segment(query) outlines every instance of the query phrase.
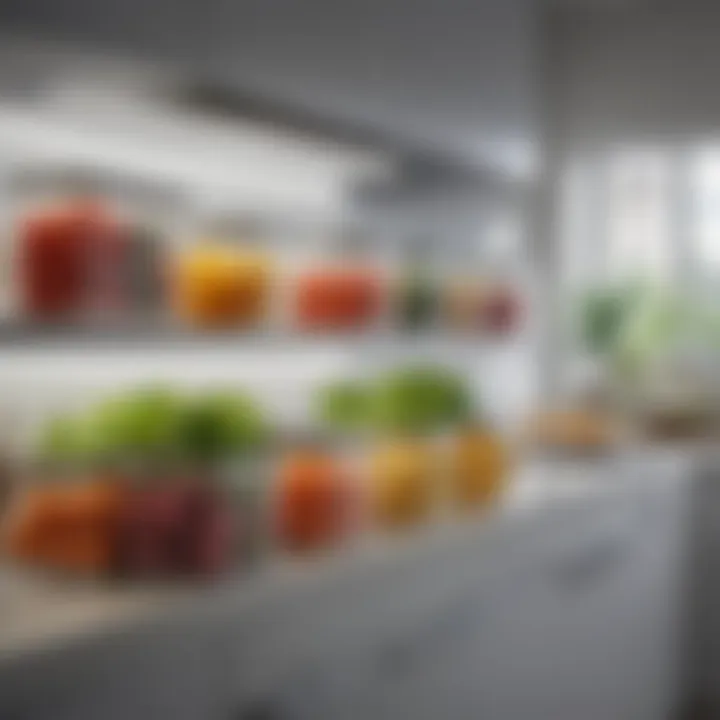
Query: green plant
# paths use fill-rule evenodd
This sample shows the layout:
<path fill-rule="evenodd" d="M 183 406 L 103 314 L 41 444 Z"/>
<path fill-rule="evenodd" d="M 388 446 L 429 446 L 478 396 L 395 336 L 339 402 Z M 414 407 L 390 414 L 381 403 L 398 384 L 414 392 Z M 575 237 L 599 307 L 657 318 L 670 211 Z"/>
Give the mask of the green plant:
<path fill-rule="evenodd" d="M 642 293 L 636 285 L 624 285 L 593 288 L 580 299 L 579 334 L 582 345 L 590 352 L 596 355 L 608 355 L 615 351 L 623 335 L 626 324 L 636 308 L 636 304 Z"/>

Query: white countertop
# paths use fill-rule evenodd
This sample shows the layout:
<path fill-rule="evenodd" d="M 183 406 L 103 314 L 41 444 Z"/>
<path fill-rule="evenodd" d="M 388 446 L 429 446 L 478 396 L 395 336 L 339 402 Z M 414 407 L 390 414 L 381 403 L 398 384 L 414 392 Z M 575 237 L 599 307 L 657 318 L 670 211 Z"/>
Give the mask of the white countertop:
<path fill-rule="evenodd" d="M 375 537 L 361 541 L 358 545 L 323 558 L 296 561 L 283 559 L 272 560 L 253 574 L 231 580 L 229 584 L 249 600 L 274 589 L 287 587 L 302 576 L 304 582 L 320 573 L 351 572 L 355 563 L 392 562 L 399 554 L 424 553 L 429 546 L 449 542 L 448 538 L 461 537 L 483 525 L 483 531 L 492 534 L 492 527 L 514 525 L 547 509 L 609 496 L 622 491 L 635 468 L 652 468 L 652 460 L 667 468 L 668 461 L 687 462 L 687 453 L 657 455 L 644 453 L 631 461 L 606 459 L 537 461 L 520 468 L 501 507 L 493 515 L 458 521 L 438 522 L 428 528 L 391 539 Z M 37 650 L 89 634 L 104 632 L 161 614 L 207 596 L 207 589 L 172 587 L 142 587 L 54 579 L 9 567 L 0 569 L 0 655 L 6 659 L 18 651 Z M 624 462 L 622 471 L 618 470 L 617 462 Z"/>

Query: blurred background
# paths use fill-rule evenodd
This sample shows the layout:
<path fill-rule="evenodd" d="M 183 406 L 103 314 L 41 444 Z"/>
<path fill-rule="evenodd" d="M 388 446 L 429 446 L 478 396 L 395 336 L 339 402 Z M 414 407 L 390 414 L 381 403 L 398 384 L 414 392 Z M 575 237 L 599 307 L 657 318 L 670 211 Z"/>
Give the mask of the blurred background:
<path fill-rule="evenodd" d="M 712 450 L 720 432 L 720 105 L 715 88 L 720 61 L 720 6 L 710 0 L 389 0 L 383 2 L 244 0 L 185 1 L 7 0 L 0 9 L 0 446 L 8 586 L 29 573 L 62 588 L 120 577 L 120 586 L 241 575 L 284 558 L 366 546 L 409 530 L 412 543 L 435 528 L 496 527 L 527 501 L 553 504 L 559 490 L 627 494 L 635 484 L 613 481 L 671 473 L 677 514 L 700 494 L 698 477 L 713 476 Z M 679 627 L 704 627 L 695 614 L 666 606 L 647 635 L 668 641 L 647 655 L 674 659 L 674 683 L 693 665 L 680 651 Z M 631 710 L 601 710 L 587 698 L 563 716 L 555 697 L 536 718 L 671 718 L 667 703 L 648 690 Z M 688 598 L 692 582 L 679 582 L 680 531 L 662 556 L 667 573 L 641 597 Z M 667 664 L 648 673 L 650 687 L 671 686 Z M 683 526 L 683 549 L 700 531 L 697 517 Z M 596 636 L 577 643 L 585 653 L 607 627 L 598 623 Z M 629 600 L 607 624 L 627 621 Z M 457 718 L 479 716 L 470 699 Z M 572 547 L 586 536 L 578 527 L 567 540 Z M 508 709 L 502 720 L 530 716 Z"/>

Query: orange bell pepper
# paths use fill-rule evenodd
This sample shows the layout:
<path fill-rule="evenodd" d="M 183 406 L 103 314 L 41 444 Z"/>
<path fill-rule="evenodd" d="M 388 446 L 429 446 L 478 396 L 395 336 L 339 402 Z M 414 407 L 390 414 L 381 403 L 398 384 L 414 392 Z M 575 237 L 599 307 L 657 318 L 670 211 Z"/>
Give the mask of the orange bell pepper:
<path fill-rule="evenodd" d="M 339 541 L 348 529 L 348 515 L 350 496 L 348 480 L 344 471 L 332 457 L 316 451 L 303 451 L 286 457 L 281 466 L 277 490 L 278 496 L 278 532 L 280 543 L 289 550 L 311 550 L 331 545 Z"/>

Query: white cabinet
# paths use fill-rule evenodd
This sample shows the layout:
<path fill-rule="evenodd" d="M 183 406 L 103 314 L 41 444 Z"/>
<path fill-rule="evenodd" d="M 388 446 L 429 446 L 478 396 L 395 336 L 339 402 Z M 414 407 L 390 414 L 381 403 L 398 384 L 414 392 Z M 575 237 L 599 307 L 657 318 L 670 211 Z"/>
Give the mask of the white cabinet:
<path fill-rule="evenodd" d="M 693 526 L 692 542 L 689 551 L 689 572 L 687 577 L 690 599 L 689 615 L 690 623 L 689 642 L 687 648 L 687 660 L 689 668 L 689 680 L 693 696 L 706 705 L 715 715 L 720 707 L 720 619 L 720 531 L 720 457 L 715 454 L 699 463 L 693 486 L 691 510 Z"/>
<path fill-rule="evenodd" d="M 161 720 L 225 720 L 225 690 L 222 671 L 224 651 L 216 628 L 189 622 L 162 623 L 135 628 L 131 631 L 78 641 L 72 645 L 16 658 L 5 665 L 0 673 L 0 716 L 5 720 Z"/>
<path fill-rule="evenodd" d="M 669 717 L 678 698 L 681 666 L 683 520 L 686 483 L 657 480 L 595 498 L 476 531 L 374 563 L 347 564 L 327 573 L 319 563 L 276 585 L 246 587 L 205 602 L 198 613 L 110 637 L 97 638 L 19 659 L 0 671 L 0 717 L 4 720 L 289 720 L 438 720 L 656 720 Z"/>
<path fill-rule="evenodd" d="M 308 720 L 327 717 L 336 720 L 394 720 L 398 718 L 461 720 L 474 717 L 492 720 L 653 720 L 667 717 L 677 701 L 681 664 L 679 654 L 681 567 L 683 483 L 658 481 L 598 502 L 583 504 L 529 519 L 527 526 L 485 548 L 481 541 L 406 568 L 400 563 L 393 573 L 357 579 L 345 587 L 322 588 L 302 606 L 286 606 L 287 619 L 270 626 L 266 638 L 275 649 L 265 656 L 263 683 L 256 687 L 261 703 L 243 699 L 241 679 L 256 653 L 246 645 L 235 671 L 233 720 L 254 720 L 253 710 L 263 709 L 259 717 L 281 720 Z"/>
<path fill-rule="evenodd" d="M 552 631 L 547 650 L 554 673 L 550 691 L 552 707 L 548 717 L 556 720 L 582 717 L 586 720 L 652 720 L 668 717 L 677 704 L 682 666 L 679 641 L 683 618 L 680 600 L 682 590 L 681 567 L 682 530 L 678 521 L 682 511 L 682 496 L 669 488 L 652 488 L 604 510 L 595 535 L 579 536 L 575 547 L 570 547 L 549 572 L 554 588 Z"/>

